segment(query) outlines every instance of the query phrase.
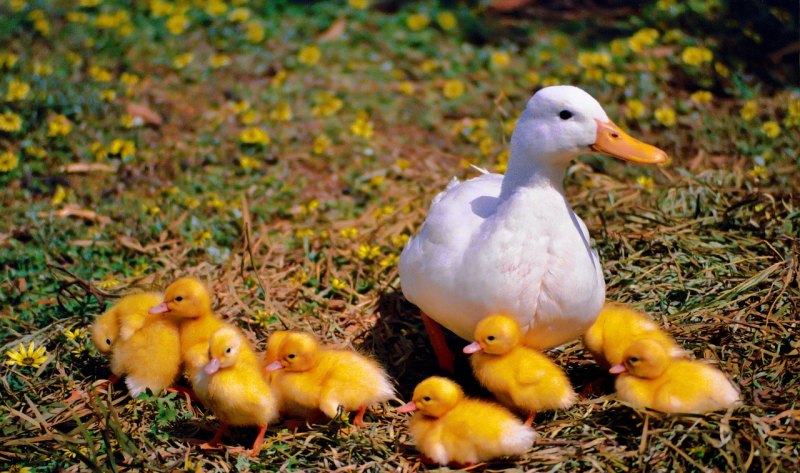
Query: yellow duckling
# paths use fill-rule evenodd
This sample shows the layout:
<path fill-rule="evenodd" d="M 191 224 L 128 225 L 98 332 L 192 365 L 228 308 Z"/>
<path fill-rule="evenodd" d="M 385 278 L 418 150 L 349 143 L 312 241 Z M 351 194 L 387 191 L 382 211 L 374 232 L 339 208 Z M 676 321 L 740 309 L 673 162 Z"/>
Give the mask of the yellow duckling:
<path fill-rule="evenodd" d="M 472 354 L 471 362 L 476 378 L 503 403 L 529 413 L 525 424 L 530 426 L 537 411 L 569 408 L 575 403 L 576 395 L 566 375 L 554 362 L 544 355 L 521 344 L 522 332 L 516 319 L 503 315 L 494 315 L 480 320 L 475 330 L 475 341 L 463 349 L 464 353 Z"/>
<path fill-rule="evenodd" d="M 228 426 L 255 426 L 260 429 L 251 450 L 251 455 L 257 456 L 261 448 L 264 436 L 269 424 L 278 418 L 277 403 L 264 376 L 260 361 L 250 345 L 241 333 L 235 328 L 226 326 L 219 329 L 210 337 L 208 344 L 208 362 L 195 376 L 193 383 L 196 396 L 220 419 L 220 428 L 211 441 L 203 445 L 210 448 L 219 444 Z"/>
<path fill-rule="evenodd" d="M 322 348 L 314 337 L 305 333 L 291 332 L 282 336 L 277 353 L 279 358 L 265 367 L 267 371 L 273 372 L 272 385 L 278 391 L 281 402 L 311 410 L 318 409 L 331 418 L 335 417 L 340 407 L 345 411 L 358 411 L 352 423 L 359 427 L 363 426 L 363 417 L 369 405 L 387 401 L 393 397 L 394 391 L 386 373 L 376 362 L 352 350 L 344 349 Z"/>
<path fill-rule="evenodd" d="M 197 279 L 188 277 L 178 279 L 166 288 L 163 301 L 149 309 L 150 314 L 160 314 L 169 315 L 180 320 L 180 333 L 181 357 L 185 365 L 185 370 L 189 379 L 193 380 L 196 374 L 209 362 L 208 355 L 208 343 L 211 335 L 226 324 L 217 317 L 212 310 L 211 303 L 211 297 L 205 285 Z"/>
<path fill-rule="evenodd" d="M 162 299 L 160 294 L 147 292 L 124 296 L 111 308 L 97 318 L 92 328 L 92 336 L 95 346 L 103 353 L 111 353 L 111 367 L 112 375 L 108 381 L 112 384 L 125 375 L 125 381 L 131 395 L 135 397 L 149 388 L 154 392 L 158 392 L 170 386 L 180 370 L 180 343 L 177 325 L 171 320 L 148 316 L 148 308 Z"/>
<path fill-rule="evenodd" d="M 624 304 L 606 302 L 595 322 L 584 335 L 583 342 L 598 363 L 607 368 L 622 363 L 624 353 L 635 340 L 642 338 L 648 338 L 661 343 L 671 356 L 677 358 L 686 356 L 686 352 L 679 346 L 671 336 L 660 329 L 657 324 L 643 313 L 635 310 Z"/>
<path fill-rule="evenodd" d="M 614 384 L 619 398 L 637 407 L 646 407 L 668 413 L 702 413 L 729 408 L 739 400 L 739 392 L 721 371 L 701 361 L 680 360 L 672 358 L 659 340 L 641 339 L 630 345 L 623 356 L 623 363 L 611 367 L 609 371 L 614 374 L 619 374 Z"/>
<path fill-rule="evenodd" d="M 465 466 L 503 456 L 516 456 L 522 454 L 531 447 L 535 439 L 534 429 L 521 423 L 511 412 L 499 405 L 466 397 L 460 386 L 446 378 L 433 376 L 423 381 L 415 388 L 412 401 L 398 408 L 398 412 L 420 412 L 412 417 L 409 426 L 410 433 L 417 448 L 425 457 L 441 465 L 456 463 Z"/>

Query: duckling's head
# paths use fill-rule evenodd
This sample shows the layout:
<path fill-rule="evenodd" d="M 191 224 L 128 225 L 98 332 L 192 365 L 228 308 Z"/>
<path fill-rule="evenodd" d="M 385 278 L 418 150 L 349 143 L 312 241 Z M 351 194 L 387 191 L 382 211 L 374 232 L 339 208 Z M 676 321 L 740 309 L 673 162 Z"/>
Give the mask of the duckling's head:
<path fill-rule="evenodd" d="M 477 325 L 474 334 L 475 341 L 463 349 L 464 353 L 469 354 L 482 351 L 488 354 L 501 355 L 507 353 L 513 348 L 518 345 L 521 337 L 521 331 L 518 322 L 514 319 L 505 315 L 492 315 L 481 320 Z"/>
<path fill-rule="evenodd" d="M 271 363 L 279 359 L 279 352 L 280 346 L 287 334 L 291 332 L 283 330 L 279 330 L 272 333 L 269 337 L 267 341 L 266 351 L 265 356 L 265 360 L 267 363 Z"/>
<path fill-rule="evenodd" d="M 464 393 L 461 387 L 453 381 L 443 377 L 434 376 L 426 379 L 417 385 L 413 394 L 412 401 L 398 408 L 396 411 L 401 413 L 418 411 L 424 415 L 431 417 L 438 418 L 446 414 L 464 398 Z"/>
<path fill-rule="evenodd" d="M 203 370 L 210 375 L 215 373 L 221 368 L 225 368 L 235 365 L 239 357 L 239 351 L 242 346 L 242 338 L 234 327 L 222 327 L 212 334 L 208 341 L 208 362 Z"/>
<path fill-rule="evenodd" d="M 195 318 L 212 313 L 211 308 L 211 297 L 206 285 L 197 279 L 188 277 L 178 279 L 168 286 L 165 292 L 164 301 L 160 304 L 149 309 L 149 314 L 168 314 L 180 318 Z"/>
<path fill-rule="evenodd" d="M 104 354 L 109 354 L 112 350 L 112 346 L 118 337 L 119 331 L 119 324 L 116 310 L 113 308 L 97 317 L 92 327 L 92 339 L 94 344 L 98 351 Z"/>
<path fill-rule="evenodd" d="M 284 335 L 280 343 L 277 353 L 277 360 L 266 366 L 266 371 L 275 371 L 281 369 L 285 369 L 288 371 L 305 371 L 310 369 L 315 366 L 318 360 L 319 344 L 317 340 L 312 336 L 308 334 L 296 332 L 289 332 Z"/>
<path fill-rule="evenodd" d="M 670 363 L 670 356 L 660 343 L 652 339 L 645 338 L 634 341 L 626 350 L 623 356 L 623 363 L 610 368 L 609 372 L 614 374 L 627 373 L 633 376 L 652 379 L 662 375 Z"/>
<path fill-rule="evenodd" d="M 599 152 L 625 160 L 640 163 L 661 163 L 666 161 L 667 155 L 662 150 L 637 140 L 627 134 L 611 121 L 597 100 L 581 89 L 573 86 L 560 85 L 542 88 L 529 100 L 525 109 L 519 119 L 511 139 L 512 160 L 536 160 L 541 164 L 564 166 L 579 155 L 594 152 Z M 512 170 L 512 162 L 509 162 L 509 170 Z"/>

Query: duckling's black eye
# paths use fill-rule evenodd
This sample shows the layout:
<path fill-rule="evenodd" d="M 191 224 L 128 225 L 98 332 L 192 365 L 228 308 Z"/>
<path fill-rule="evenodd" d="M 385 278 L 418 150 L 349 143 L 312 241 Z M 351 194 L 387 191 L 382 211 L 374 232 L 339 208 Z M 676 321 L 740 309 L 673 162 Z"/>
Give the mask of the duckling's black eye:
<path fill-rule="evenodd" d="M 639 358 L 637 357 L 630 357 L 629 360 L 629 362 L 633 363 L 637 363 L 639 360 Z"/>
<path fill-rule="evenodd" d="M 226 353 L 231 353 L 232 349 L 233 348 L 229 347 L 226 349 Z"/>
<path fill-rule="evenodd" d="M 567 110 L 563 110 L 559 113 L 559 117 L 563 120 L 566 120 L 570 119 L 573 115 L 573 113 Z"/>
<path fill-rule="evenodd" d="M 182 296 L 178 296 L 174 298 L 174 300 L 175 302 L 179 302 L 183 300 L 183 297 Z"/>
<path fill-rule="evenodd" d="M 297 356 L 294 354 L 289 354 L 287 357 L 287 358 L 292 359 L 293 359 Z"/>
<path fill-rule="evenodd" d="M 108 345 L 111 345 L 112 342 L 111 341 L 109 338 L 105 338 L 107 339 L 105 340 Z"/>
<path fill-rule="evenodd" d="M 495 340 L 495 336 L 488 336 L 487 339 L 489 341 L 493 341 Z"/>
<path fill-rule="evenodd" d="M 431 400 L 431 397 L 427 396 L 425 396 L 424 398 L 423 396 L 423 401 L 428 402 L 432 401 Z"/>

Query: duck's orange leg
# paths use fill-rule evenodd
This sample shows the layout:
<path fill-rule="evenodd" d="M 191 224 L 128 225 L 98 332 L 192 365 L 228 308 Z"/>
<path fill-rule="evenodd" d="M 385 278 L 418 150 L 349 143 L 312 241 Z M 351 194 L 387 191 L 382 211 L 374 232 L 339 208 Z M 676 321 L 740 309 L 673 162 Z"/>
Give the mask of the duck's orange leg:
<path fill-rule="evenodd" d="M 364 417 L 367 407 L 366 405 L 362 405 L 364 406 L 360 406 L 358 411 L 353 420 L 353 424 L 357 427 L 362 428 L 364 425 Z"/>
<path fill-rule="evenodd" d="M 531 411 L 526 419 L 524 423 L 525 426 L 530 427 L 531 427 L 532 424 L 534 419 L 536 416 L 536 411 Z"/>
<path fill-rule="evenodd" d="M 167 388 L 166 391 L 172 393 L 182 394 L 185 396 L 187 407 L 191 412 L 192 409 L 192 400 L 197 401 L 198 399 L 196 395 L 191 388 L 186 387 L 175 384 L 171 385 L 173 386 Z"/>
<path fill-rule="evenodd" d="M 120 379 L 117 375 L 112 373 L 108 378 L 108 379 L 98 384 L 94 389 L 94 393 L 97 394 L 102 391 L 105 391 L 108 387 L 116 384 Z"/>
<path fill-rule="evenodd" d="M 250 455 L 254 457 L 258 456 L 262 447 L 265 434 L 268 427 L 268 423 L 259 428 L 258 434 L 253 444 L 252 451 L 251 449 Z"/>
<path fill-rule="evenodd" d="M 211 440 L 207 442 L 200 444 L 200 449 L 215 449 L 220 448 L 221 441 L 224 434 L 226 433 L 228 426 L 226 423 L 220 423 L 219 429 Z"/>
<path fill-rule="evenodd" d="M 421 316 L 432 346 L 440 368 L 448 374 L 454 374 L 454 356 L 446 343 L 445 336 L 441 325 L 421 311 Z"/>

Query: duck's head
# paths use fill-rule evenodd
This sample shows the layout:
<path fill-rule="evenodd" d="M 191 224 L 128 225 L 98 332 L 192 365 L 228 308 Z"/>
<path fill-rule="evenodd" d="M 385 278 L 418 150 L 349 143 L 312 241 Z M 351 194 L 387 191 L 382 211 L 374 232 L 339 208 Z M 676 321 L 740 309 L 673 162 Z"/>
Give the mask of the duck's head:
<path fill-rule="evenodd" d="M 289 332 L 282 336 L 277 353 L 277 360 L 271 363 L 264 368 L 268 371 L 274 371 L 282 369 L 289 371 L 305 371 L 310 369 L 315 366 L 318 360 L 319 344 L 317 340 L 312 336 L 308 334 L 296 332 Z"/>
<path fill-rule="evenodd" d="M 426 379 L 417 385 L 413 394 L 412 401 L 398 408 L 396 411 L 401 413 L 418 411 L 424 415 L 436 418 L 443 416 L 459 403 L 464 397 L 464 393 L 461 387 L 454 382 L 446 378 L 435 376 Z"/>
<path fill-rule="evenodd" d="M 268 364 L 273 362 L 279 359 L 279 352 L 280 346 L 286 335 L 290 333 L 289 331 L 282 330 L 276 331 L 271 334 L 268 339 L 266 348 L 265 359 Z"/>
<path fill-rule="evenodd" d="M 670 362 L 670 356 L 660 343 L 652 339 L 645 338 L 634 341 L 626 350 L 623 356 L 623 363 L 618 365 L 612 366 L 609 370 L 610 373 L 615 374 L 628 373 L 633 376 L 651 379 L 661 376 L 667 368 Z"/>
<path fill-rule="evenodd" d="M 187 277 L 178 279 L 168 286 L 165 293 L 163 302 L 149 309 L 149 314 L 168 314 L 180 318 L 195 318 L 212 313 L 211 306 L 211 296 L 205 284 L 195 278 Z"/>
<path fill-rule="evenodd" d="M 502 355 L 509 352 L 513 348 L 518 345 L 521 337 L 521 331 L 518 322 L 513 318 L 503 315 L 492 315 L 481 320 L 477 325 L 474 334 L 474 342 L 464 347 L 463 352 L 469 354 L 482 351 L 488 354 L 497 355 Z"/>
<path fill-rule="evenodd" d="M 98 351 L 104 354 L 108 354 L 112 352 L 112 347 L 118 336 L 119 332 L 119 323 L 116 310 L 113 308 L 98 317 L 92 326 L 92 339 L 94 344 Z"/>
<path fill-rule="evenodd" d="M 238 359 L 242 343 L 242 339 L 235 329 L 231 327 L 222 327 L 212 334 L 209 340 L 209 346 L 208 353 L 209 361 L 204 368 L 205 373 L 209 375 L 216 373 L 219 369 L 229 367 L 234 365 Z"/>
<path fill-rule="evenodd" d="M 630 136 L 611 121 L 599 103 L 589 94 L 577 87 L 561 85 L 543 88 L 533 95 L 519 119 L 511 139 L 512 159 L 537 160 L 537 164 L 564 167 L 573 159 L 582 154 L 598 152 L 628 161 L 644 164 L 656 164 L 666 162 L 667 154 L 658 148 L 642 142 Z"/>

